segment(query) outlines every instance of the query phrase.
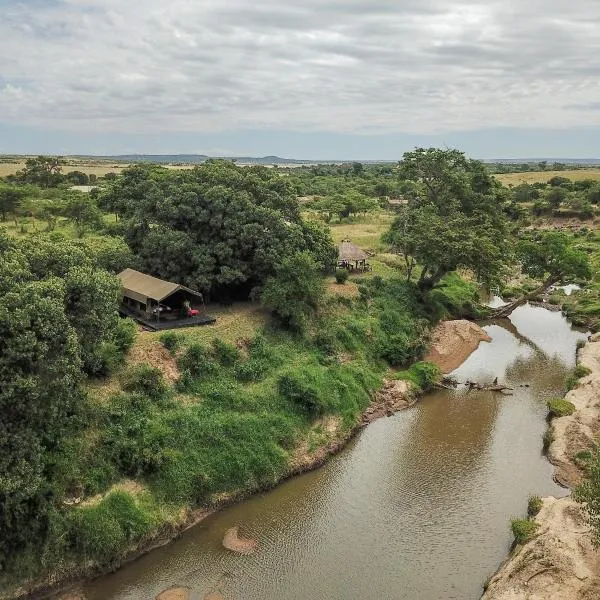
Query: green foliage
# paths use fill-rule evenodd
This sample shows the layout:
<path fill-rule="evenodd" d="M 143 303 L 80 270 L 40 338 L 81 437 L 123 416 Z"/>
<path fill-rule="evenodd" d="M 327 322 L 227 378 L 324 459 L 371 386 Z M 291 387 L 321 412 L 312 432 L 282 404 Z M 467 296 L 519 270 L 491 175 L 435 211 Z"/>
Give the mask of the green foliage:
<path fill-rule="evenodd" d="M 167 387 L 162 374 L 160 370 L 148 364 L 141 364 L 128 368 L 122 377 L 122 386 L 125 391 L 136 392 L 146 395 L 153 399 L 161 399 L 166 395 Z"/>
<path fill-rule="evenodd" d="M 276 314 L 284 326 L 297 331 L 302 331 L 305 327 L 310 316 L 315 313 L 323 299 L 325 290 L 324 281 L 317 264 L 308 252 L 302 252 L 284 259 L 276 269 L 276 275 L 268 279 L 261 294 L 262 303 Z"/>
<path fill-rule="evenodd" d="M 426 305 L 430 311 L 434 320 L 438 320 L 448 316 L 459 318 L 473 318 L 479 316 L 479 299 L 477 286 L 464 280 L 456 273 L 449 273 L 440 281 L 439 285 L 428 293 L 425 299 Z"/>
<path fill-rule="evenodd" d="M 218 369 L 218 363 L 212 358 L 211 354 L 206 347 L 198 343 L 194 343 L 187 348 L 184 353 L 179 356 L 178 361 L 178 365 L 181 370 L 186 372 L 195 378 L 205 378 L 215 373 Z"/>
<path fill-rule="evenodd" d="M 232 366 L 238 362 L 240 358 L 240 353 L 237 347 L 232 344 L 227 343 L 217 338 L 215 338 L 212 343 L 214 354 L 221 365 L 227 367 Z"/>
<path fill-rule="evenodd" d="M 152 516 L 146 511 L 127 493 L 123 491 L 113 491 L 104 498 L 97 505 L 77 509 L 72 514 L 73 543 L 75 548 L 86 557 L 102 561 L 113 558 L 121 554 L 127 542 L 141 537 L 150 531 L 153 524 Z"/>
<path fill-rule="evenodd" d="M 575 406 L 570 402 L 564 399 L 558 398 L 554 399 L 548 400 L 547 404 L 549 411 L 549 415 L 551 418 L 567 416 L 572 414 L 575 410 Z"/>
<path fill-rule="evenodd" d="M 543 506 L 543 500 L 538 496 L 529 496 L 528 503 L 527 513 L 529 518 L 533 518 L 539 513 Z"/>
<path fill-rule="evenodd" d="M 573 496 L 579 502 L 585 503 L 585 510 L 587 511 L 594 536 L 594 542 L 597 547 L 600 547 L 600 447 L 596 446 L 590 450 L 590 456 L 586 458 L 585 478 L 583 482 L 574 492 Z"/>
<path fill-rule="evenodd" d="M 571 237 L 565 233 L 544 231 L 536 233 L 520 240 L 517 246 L 517 255 L 522 265 L 523 270 L 526 274 L 535 279 L 546 279 L 546 286 L 563 281 L 577 279 L 587 280 L 592 276 L 588 255 L 574 247 Z"/>
<path fill-rule="evenodd" d="M 569 391 L 575 388 L 579 385 L 579 378 L 574 375 L 568 376 L 565 382 L 566 389 Z"/>
<path fill-rule="evenodd" d="M 445 275 L 460 268 L 470 269 L 479 280 L 489 285 L 496 282 L 510 256 L 505 216 L 502 210 L 502 193 L 481 162 L 468 159 L 458 150 L 421 149 L 405 153 L 400 165 L 401 176 L 415 183 L 408 204 L 400 209 L 397 218 L 383 238 L 405 260 L 408 280 L 417 262 L 422 268 L 418 286 L 423 290 L 429 290 L 437 286 Z"/>
<path fill-rule="evenodd" d="M 278 384 L 279 391 L 282 395 L 308 414 L 312 417 L 315 418 L 332 410 L 334 406 L 331 391 L 325 388 L 326 379 L 323 370 L 318 368 L 308 368 L 304 368 L 287 372 L 280 377 Z"/>
<path fill-rule="evenodd" d="M 176 281 L 217 296 L 248 295 L 254 287 L 262 285 L 287 255 L 307 250 L 322 267 L 329 266 L 335 258 L 335 249 L 329 232 L 320 225 L 303 221 L 291 183 L 272 170 L 260 167 L 240 168 L 227 161 L 210 161 L 192 170 L 173 172 L 153 166 L 136 166 L 128 168 L 101 193 L 99 201 L 102 206 L 121 215 L 123 231 L 130 246 L 139 258 L 143 269 L 167 280 Z"/>
<path fill-rule="evenodd" d="M 441 378 L 442 374 L 440 368 L 433 363 L 422 361 L 413 364 L 408 370 L 397 373 L 395 378 L 409 381 L 416 387 L 417 391 L 429 391 Z"/>
<path fill-rule="evenodd" d="M 167 331 L 160 336 L 159 340 L 168 351 L 173 355 L 177 349 L 178 350 L 181 345 L 183 340 L 181 335 L 175 332 L 171 331 Z"/>
<path fill-rule="evenodd" d="M 573 376 L 577 378 L 581 378 L 591 374 L 592 371 L 588 368 L 583 365 L 577 365 L 574 370 L 573 372 Z"/>
<path fill-rule="evenodd" d="M 536 532 L 539 526 L 536 522 L 529 519 L 511 519 L 511 529 L 517 543 L 519 544 L 523 544 L 529 540 Z"/>
<path fill-rule="evenodd" d="M 345 269 L 337 269 L 335 273 L 335 277 L 336 283 L 341 284 L 345 284 L 349 277 L 349 272 Z"/>

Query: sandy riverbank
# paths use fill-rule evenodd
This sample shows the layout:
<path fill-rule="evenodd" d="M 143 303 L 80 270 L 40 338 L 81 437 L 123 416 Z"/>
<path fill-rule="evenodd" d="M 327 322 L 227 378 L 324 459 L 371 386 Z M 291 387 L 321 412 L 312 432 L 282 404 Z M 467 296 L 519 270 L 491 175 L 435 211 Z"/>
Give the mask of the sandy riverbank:
<path fill-rule="evenodd" d="M 560 499 L 544 498 L 543 507 L 535 519 L 539 526 L 535 535 L 521 547 L 517 547 L 495 575 L 490 580 L 481 600 L 547 600 L 551 599 L 572 600 L 594 600 L 600 598 L 600 552 L 593 547 L 590 528 L 583 508 L 570 497 Z M 600 334 L 596 334 L 578 353 L 578 363 L 590 369 L 591 373 L 582 379 L 577 387 L 566 395 L 566 399 L 573 403 L 577 409 L 572 415 L 552 420 L 556 438 L 549 448 L 549 459 L 555 466 L 555 480 L 571 489 L 582 480 L 582 472 L 572 459 L 578 452 L 589 448 L 600 431 Z"/>
<path fill-rule="evenodd" d="M 466 320 L 441 321 L 433 332 L 430 352 L 424 360 L 437 364 L 445 375 L 459 367 L 478 347 L 481 341 L 491 342 L 491 337 L 480 326 L 473 322 Z"/>

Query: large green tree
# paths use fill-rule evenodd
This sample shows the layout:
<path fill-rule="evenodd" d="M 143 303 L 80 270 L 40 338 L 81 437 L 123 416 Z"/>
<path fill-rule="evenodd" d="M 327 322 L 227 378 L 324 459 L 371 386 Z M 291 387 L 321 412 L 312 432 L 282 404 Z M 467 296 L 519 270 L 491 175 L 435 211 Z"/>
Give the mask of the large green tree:
<path fill-rule="evenodd" d="M 460 151 L 429 148 L 406 153 L 399 165 L 399 175 L 414 185 L 408 188 L 407 203 L 383 238 L 405 259 L 409 278 L 417 264 L 421 267 L 418 283 L 421 290 L 426 291 L 438 285 L 445 275 L 457 269 L 469 269 L 482 283 L 491 284 L 498 278 L 509 255 L 509 243 L 503 205 L 504 198 L 500 189 L 481 162 L 469 159 Z"/>
<path fill-rule="evenodd" d="M 131 248 L 140 260 L 142 268 L 162 278 L 176 281 L 207 293 L 223 297 L 236 294 L 248 295 L 253 288 L 261 286 L 286 256 L 304 249 L 312 252 L 323 268 L 335 261 L 335 248 L 327 229 L 301 219 L 294 190 L 284 178 L 263 167 L 241 168 L 224 161 L 213 161 L 189 171 L 171 172 L 165 169 L 134 167 L 113 183 L 100 199 L 102 205 L 111 207 L 121 215 L 121 226 Z"/>
<path fill-rule="evenodd" d="M 516 254 L 524 273 L 532 278 L 541 282 L 537 288 L 505 306 L 500 308 L 495 312 L 495 316 L 505 316 L 511 313 L 514 309 L 542 293 L 550 287 L 558 283 L 567 283 L 576 280 L 588 280 L 592 274 L 590 262 L 586 253 L 576 248 L 572 236 L 560 232 L 542 231 L 523 236 L 517 243 Z"/>

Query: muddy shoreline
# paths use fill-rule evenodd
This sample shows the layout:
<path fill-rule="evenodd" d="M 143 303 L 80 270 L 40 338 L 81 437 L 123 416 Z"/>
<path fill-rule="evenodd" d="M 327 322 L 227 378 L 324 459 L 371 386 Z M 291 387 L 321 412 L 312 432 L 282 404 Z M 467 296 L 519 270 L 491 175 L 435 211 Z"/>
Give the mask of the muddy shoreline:
<path fill-rule="evenodd" d="M 584 508 L 569 496 L 559 499 L 549 497 L 543 499 L 543 506 L 535 519 L 539 529 L 523 546 L 515 546 L 511 554 L 487 583 L 482 600 L 542 600 L 550 598 L 560 598 L 564 600 L 591 600 L 600 597 L 600 551 L 593 546 L 591 531 Z M 578 352 L 578 364 L 588 368 L 591 372 L 579 381 L 577 387 L 566 394 L 565 399 L 575 404 L 575 411 L 572 415 L 553 419 L 551 424 L 554 429 L 555 438 L 548 451 L 548 459 L 555 467 L 554 480 L 571 490 L 581 482 L 583 474 L 581 468 L 574 460 L 574 456 L 580 451 L 589 449 L 600 431 L 600 334 L 595 334 Z"/>

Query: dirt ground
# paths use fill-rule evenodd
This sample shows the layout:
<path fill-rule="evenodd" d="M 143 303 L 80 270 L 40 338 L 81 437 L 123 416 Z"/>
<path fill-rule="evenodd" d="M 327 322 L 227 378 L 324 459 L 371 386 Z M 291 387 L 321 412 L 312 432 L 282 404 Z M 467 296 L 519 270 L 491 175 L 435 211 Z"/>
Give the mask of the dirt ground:
<path fill-rule="evenodd" d="M 481 341 L 491 342 L 491 338 L 479 325 L 467 320 L 441 321 L 433 332 L 430 352 L 424 359 L 438 365 L 444 374 L 450 373 L 464 362 L 477 348 Z"/>

